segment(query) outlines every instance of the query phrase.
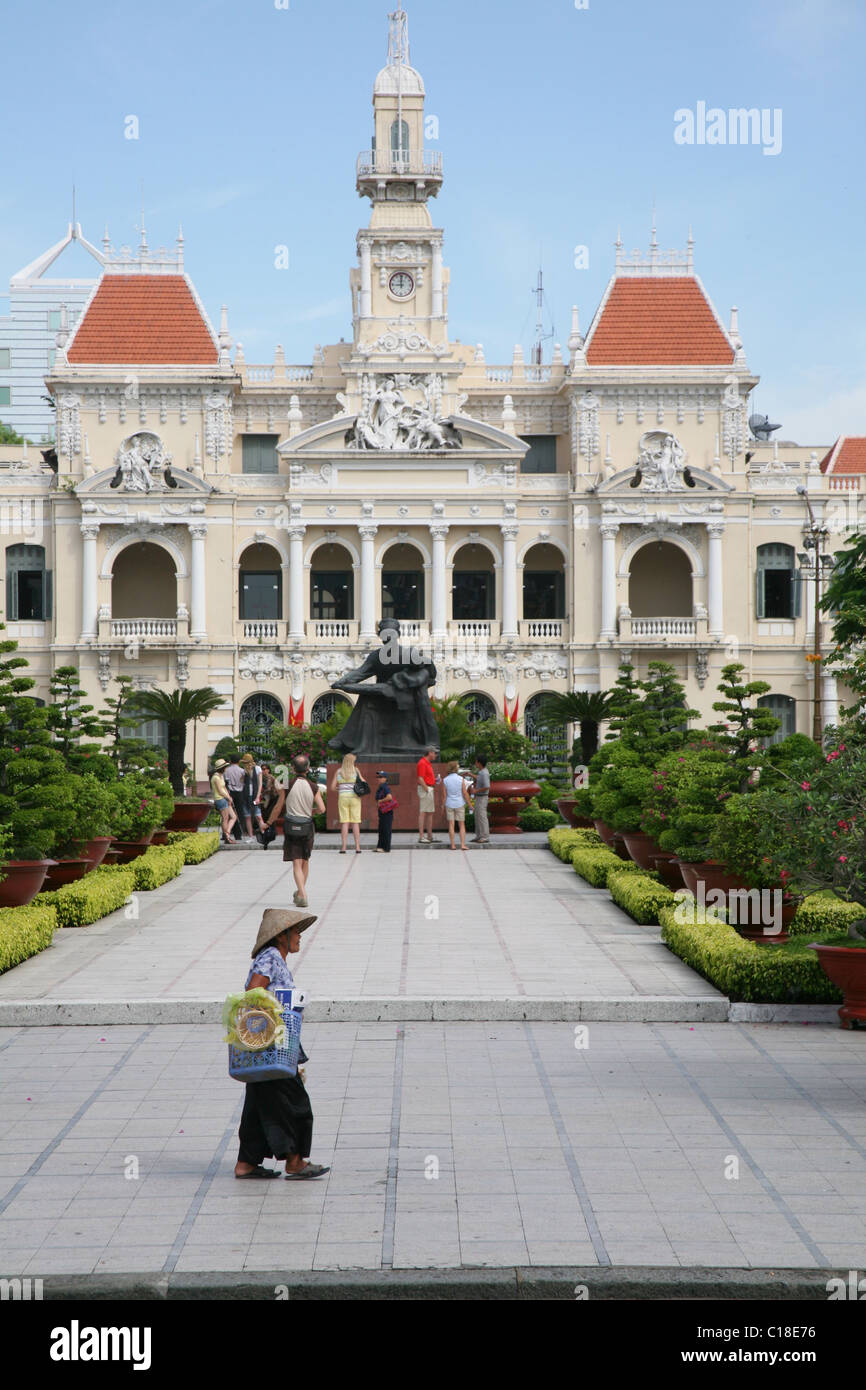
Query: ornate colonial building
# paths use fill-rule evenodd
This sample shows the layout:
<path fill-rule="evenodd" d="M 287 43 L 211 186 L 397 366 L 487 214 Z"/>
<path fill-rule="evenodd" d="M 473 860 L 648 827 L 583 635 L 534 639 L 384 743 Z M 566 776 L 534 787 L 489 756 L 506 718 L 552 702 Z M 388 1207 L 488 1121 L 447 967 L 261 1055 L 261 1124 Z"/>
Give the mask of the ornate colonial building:
<path fill-rule="evenodd" d="M 227 700 L 197 742 L 197 774 L 218 738 L 271 711 L 285 720 L 323 719 L 334 705 L 329 686 L 369 648 L 380 616 L 398 616 L 405 634 L 435 651 L 440 693 L 465 695 L 474 717 L 508 714 L 532 731 L 546 692 L 609 688 L 626 657 L 643 673 L 652 659 L 670 660 L 686 683 L 689 702 L 709 717 L 720 667 L 734 657 L 767 683 L 784 729 L 811 730 L 815 689 L 814 553 L 803 544 L 807 496 L 832 550 L 856 522 L 865 452 L 859 439 L 817 449 L 756 439 L 749 428 L 749 396 L 757 382 L 738 332 L 736 309 L 724 323 L 695 272 L 691 239 L 685 253 L 626 254 L 618 243 L 609 284 L 585 335 L 575 310 L 571 335 L 549 364 L 527 363 L 518 347 L 510 365 L 488 365 L 482 348 L 454 343 L 448 331 L 449 276 L 432 210 L 443 184 L 442 156 L 424 149 L 424 83 L 410 62 L 404 13 L 392 15 L 388 60 L 373 87 L 374 139 L 357 160 L 357 190 L 370 203 L 370 222 L 357 233 L 351 341 L 316 349 L 311 364 L 250 364 L 229 335 L 226 312 L 214 331 L 176 252 L 113 253 L 73 332 L 61 332 L 48 384 L 57 401 L 57 474 L 6 449 L 0 496 L 6 515 L 7 621 L 45 690 L 53 666 L 76 661 L 95 703 L 117 673 L 160 687 L 213 685 Z M 818 677 L 825 721 L 836 711 L 834 682 Z"/>

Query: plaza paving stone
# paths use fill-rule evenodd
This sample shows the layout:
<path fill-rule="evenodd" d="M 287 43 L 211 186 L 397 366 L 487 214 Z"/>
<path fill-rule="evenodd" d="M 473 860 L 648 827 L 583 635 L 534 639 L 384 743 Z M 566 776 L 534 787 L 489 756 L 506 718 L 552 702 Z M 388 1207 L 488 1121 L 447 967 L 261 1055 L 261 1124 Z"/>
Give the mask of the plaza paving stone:
<path fill-rule="evenodd" d="M 636 926 L 604 893 L 593 889 L 539 843 L 451 853 L 445 844 L 396 850 L 389 855 L 338 853 L 336 841 L 322 838 L 313 858 L 308 901 L 320 919 L 306 932 L 296 961 L 298 981 L 310 993 L 310 1018 L 430 1018 L 432 1000 L 441 1018 L 576 1018 L 721 1019 L 727 1015 L 725 998 L 666 950 L 657 928 Z M 60 1004 L 82 1009 L 71 1022 L 124 1023 L 130 1001 L 142 1001 L 143 1014 L 130 1022 L 162 1022 L 161 1008 L 190 1008 L 189 1016 L 167 1015 L 173 1022 L 194 1022 L 203 1005 L 218 1019 L 217 1001 L 240 986 L 264 906 L 291 906 L 293 885 L 279 852 L 226 849 L 153 893 L 136 895 L 131 904 L 89 928 L 58 930 L 53 946 L 0 978 L 0 1023 L 53 1022 Z M 34 1006 L 26 1017 L 8 1013 L 21 1005 Z"/>
<path fill-rule="evenodd" d="M 219 1028 L 196 1026 L 12 1028 L 0 1030 L 0 1273 L 58 1280 L 74 1275 L 234 1273 L 265 1281 L 282 1272 L 288 1282 L 310 1271 L 613 1266 L 839 1270 L 862 1265 L 866 1242 L 866 1079 L 862 1037 L 828 1026 L 600 1022 L 589 1026 L 588 1047 L 576 1048 L 569 1023 L 322 1023 L 304 1026 L 316 1127 L 313 1158 L 333 1165 L 327 1178 L 304 1185 L 237 1183 L 232 1176 L 242 1088 L 228 1078 Z"/>

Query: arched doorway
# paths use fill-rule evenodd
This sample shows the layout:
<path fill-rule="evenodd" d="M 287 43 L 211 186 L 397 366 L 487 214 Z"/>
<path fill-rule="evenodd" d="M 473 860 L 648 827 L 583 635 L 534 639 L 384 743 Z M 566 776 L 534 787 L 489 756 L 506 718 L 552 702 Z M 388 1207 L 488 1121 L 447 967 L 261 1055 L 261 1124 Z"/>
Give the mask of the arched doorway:
<path fill-rule="evenodd" d="M 281 620 L 283 616 L 282 571 L 281 557 L 274 547 L 266 544 L 255 544 L 246 548 L 241 556 L 239 570 L 239 619 L 244 620 Z"/>
<path fill-rule="evenodd" d="M 177 614 L 177 580 L 174 562 L 170 554 L 162 546 L 143 541 L 126 547 L 115 559 L 112 571 L 111 594 L 111 614 L 113 619 L 153 618 L 158 619 L 175 619 Z"/>
<path fill-rule="evenodd" d="M 423 557 L 416 547 L 407 543 L 400 543 L 389 547 L 383 558 L 382 569 L 382 618 L 416 620 L 425 618 L 424 565 Z"/>
<path fill-rule="evenodd" d="M 693 617 L 692 570 L 688 557 L 679 546 L 661 540 L 643 545 L 632 557 L 629 574 L 629 607 L 633 617 Z"/>
<path fill-rule="evenodd" d="M 557 547 L 546 543 L 542 543 L 531 547 L 524 557 L 523 580 L 523 615 L 525 620 L 555 620 L 565 618 L 565 570 L 564 557 Z"/>
<path fill-rule="evenodd" d="M 272 759 L 274 755 L 272 744 L 272 726 L 275 720 L 282 723 L 285 717 L 283 707 L 277 698 L 269 694 L 263 693 L 250 696 L 242 704 L 239 716 L 239 742 L 242 752 L 251 752 L 258 761 Z"/>
<path fill-rule="evenodd" d="M 493 619 L 495 615 L 495 572 L 493 555 L 485 545 L 470 541 L 460 547 L 454 556 L 452 570 L 452 613 L 454 621 L 480 621 Z"/>
<path fill-rule="evenodd" d="M 493 700 L 485 694 L 478 692 L 472 692 L 461 697 L 459 702 L 465 713 L 469 724 L 473 725 L 486 720 L 497 719 L 497 709 Z"/>
<path fill-rule="evenodd" d="M 334 542 L 329 542 L 317 548 L 313 556 L 311 568 L 311 604 L 310 613 L 313 620 L 347 621 L 354 618 L 354 574 L 352 557 L 344 546 Z"/>
<path fill-rule="evenodd" d="M 545 721 L 546 708 L 552 697 L 552 692 L 539 692 L 527 701 L 524 714 L 524 733 L 533 746 L 534 755 L 531 760 L 534 767 L 546 775 L 563 775 L 568 756 L 568 749 L 565 727 L 560 725 L 548 726 Z"/>
<path fill-rule="evenodd" d="M 352 706 L 351 702 L 344 696 L 336 692 L 328 692 L 315 699 L 310 714 L 310 725 L 317 725 L 325 723 L 331 719 L 338 708 L 344 708 L 350 712 Z"/>

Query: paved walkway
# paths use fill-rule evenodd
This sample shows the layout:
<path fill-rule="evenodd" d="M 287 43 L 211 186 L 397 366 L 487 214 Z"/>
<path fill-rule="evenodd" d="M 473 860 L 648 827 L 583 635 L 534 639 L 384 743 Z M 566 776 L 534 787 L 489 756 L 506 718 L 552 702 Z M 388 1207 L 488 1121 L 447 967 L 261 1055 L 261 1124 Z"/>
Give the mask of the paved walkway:
<path fill-rule="evenodd" d="M 313 855 L 309 899 L 320 920 L 305 933 L 296 965 L 297 981 L 311 994 L 310 1019 L 564 1019 L 722 1020 L 728 1001 L 666 949 L 656 928 L 637 926 L 601 892 L 593 889 L 540 845 L 452 852 L 445 845 L 396 849 L 391 855 L 340 853 L 333 842 Z M 54 946 L 0 978 L 0 1022 L 184 1022 L 217 1017 L 225 994 L 240 987 L 264 906 L 291 905 L 292 883 L 279 853 L 229 849 L 89 928 L 57 932 Z"/>
<path fill-rule="evenodd" d="M 833 1027 L 595 1023 L 576 1038 L 571 1024 L 322 1024 L 305 1027 L 316 1128 L 314 1158 L 334 1165 L 330 1176 L 313 1184 L 238 1183 L 231 1177 L 242 1090 L 228 1078 L 219 1033 L 208 1027 L 5 1029 L 0 1035 L 0 1274 L 58 1279 L 63 1274 L 245 1272 L 264 1286 L 309 1270 L 634 1266 L 841 1270 L 861 1268 L 866 1244 L 866 1039 Z"/>

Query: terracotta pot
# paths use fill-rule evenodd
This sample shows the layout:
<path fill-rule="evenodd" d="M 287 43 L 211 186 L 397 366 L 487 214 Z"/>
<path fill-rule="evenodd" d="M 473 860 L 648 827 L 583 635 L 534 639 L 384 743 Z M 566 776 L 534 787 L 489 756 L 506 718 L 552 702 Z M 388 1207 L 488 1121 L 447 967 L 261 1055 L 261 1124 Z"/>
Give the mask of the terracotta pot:
<path fill-rule="evenodd" d="M 152 845 L 164 845 L 168 842 L 169 830 L 166 828 L 161 828 L 154 831 L 152 835 L 151 842 Z"/>
<path fill-rule="evenodd" d="M 115 838 L 112 842 L 112 853 L 117 856 L 113 861 L 119 863 L 128 863 L 144 854 L 150 846 L 152 831 L 144 838 L 128 841 Z"/>
<path fill-rule="evenodd" d="M 490 788 L 489 820 L 492 834 L 507 834 L 518 835 L 523 833 L 517 822 L 518 815 L 525 808 L 525 804 L 540 792 L 541 788 L 536 782 L 529 780 L 512 780 L 492 781 Z M 497 798 L 495 804 L 492 798 Z"/>
<path fill-rule="evenodd" d="M 556 805 L 561 817 L 573 828 L 592 828 L 594 821 L 590 818 L 576 813 L 576 802 L 574 798 L 563 797 L 557 800 Z"/>
<path fill-rule="evenodd" d="M 627 849 L 632 860 L 645 870 L 651 870 L 653 857 L 661 853 L 655 840 L 649 835 L 643 832 L 635 831 L 636 832 L 626 831 L 622 835 Z"/>
<path fill-rule="evenodd" d="M 613 839 L 614 831 L 603 820 L 597 819 L 593 819 L 593 824 L 596 830 L 608 848 L 613 848 Z"/>
<path fill-rule="evenodd" d="M 674 892 L 682 890 L 685 886 L 679 864 L 675 856 L 667 852 L 659 851 L 650 857 L 651 868 L 657 872 L 661 881 Z"/>
<path fill-rule="evenodd" d="M 209 814 L 213 808 L 209 802 L 195 801 L 184 799 L 175 801 L 173 815 L 165 822 L 165 828 L 170 831 L 180 831 L 191 832 L 196 831 Z"/>
<path fill-rule="evenodd" d="M 4 877 L 0 883 L 0 907 L 14 907 L 27 905 L 42 889 L 47 872 L 57 862 L 49 858 L 30 861 L 9 861 L 3 870 Z"/>
<path fill-rule="evenodd" d="M 92 871 L 104 861 L 112 843 L 112 836 L 96 837 L 86 842 L 82 841 L 76 842 L 73 847 L 78 855 L 87 861 L 88 867 L 84 873 Z"/>
<path fill-rule="evenodd" d="M 843 1005 L 839 1008 L 840 1026 L 847 1029 L 866 1025 L 866 948 L 824 945 L 812 943 L 809 948 L 817 952 L 820 965 L 830 979 L 843 992 Z"/>
<path fill-rule="evenodd" d="M 61 888 L 66 884 L 83 878 L 90 868 L 90 861 L 85 858 L 70 858 L 57 861 L 47 872 L 43 886 L 43 891 L 51 891 Z"/>
<path fill-rule="evenodd" d="M 625 842 L 624 836 L 622 832 L 613 832 L 612 836 L 611 847 L 615 853 L 622 859 L 628 862 L 633 862 Z"/>

